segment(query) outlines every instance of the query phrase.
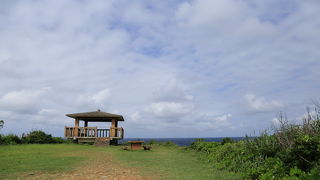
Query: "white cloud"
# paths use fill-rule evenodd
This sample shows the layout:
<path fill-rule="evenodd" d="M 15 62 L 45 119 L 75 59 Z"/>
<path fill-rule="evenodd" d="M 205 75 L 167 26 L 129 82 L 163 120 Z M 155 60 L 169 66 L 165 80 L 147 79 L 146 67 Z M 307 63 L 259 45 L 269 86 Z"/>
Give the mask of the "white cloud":
<path fill-rule="evenodd" d="M 311 120 L 317 119 L 317 116 L 320 117 L 320 112 L 314 111 L 316 110 L 311 110 L 309 113 L 307 112 L 300 116 L 296 118 L 296 121 L 301 122 L 304 120 L 310 119 Z"/>
<path fill-rule="evenodd" d="M 213 0 L 195 0 L 197 1 L 185 2 L 180 5 L 176 15 L 179 20 L 183 20 L 188 22 L 189 26 L 195 26 L 204 25 L 215 26 L 224 25 L 228 23 L 233 23 L 238 20 L 241 19 L 249 13 L 241 11 L 246 8 L 242 2 L 229 0 L 217 1 Z"/>
<path fill-rule="evenodd" d="M 230 118 L 232 117 L 232 114 L 229 113 L 221 116 L 219 116 L 214 118 L 215 121 L 221 122 L 225 122 Z"/>
<path fill-rule="evenodd" d="M 178 81 L 179 80 L 172 78 L 174 79 L 171 79 L 162 86 L 159 90 L 154 93 L 155 95 L 156 100 L 163 101 L 173 101 L 178 102 L 185 101 L 189 101 L 193 100 L 194 97 L 191 95 L 186 93 L 186 91 L 183 87 L 182 83 Z"/>
<path fill-rule="evenodd" d="M 174 120 L 176 120 L 192 111 L 193 107 L 191 104 L 182 103 L 172 102 L 156 102 L 158 103 L 153 103 L 149 105 L 146 109 L 146 111 L 158 117 L 167 118 L 178 118 Z"/>
<path fill-rule="evenodd" d="M 245 96 L 245 100 L 246 100 L 250 111 L 255 112 L 268 112 L 277 110 L 281 110 L 279 109 L 284 107 L 284 105 L 279 101 L 273 100 L 267 101 L 265 97 L 259 97 L 253 94 L 246 94 Z"/>
<path fill-rule="evenodd" d="M 278 118 L 274 118 L 270 121 L 272 121 L 273 125 L 277 126 L 280 125 L 280 122 Z"/>
<path fill-rule="evenodd" d="M 107 87 L 107 89 L 102 90 L 92 96 L 91 98 L 95 104 L 101 104 L 106 103 L 106 102 L 110 96 L 111 94 L 110 95 L 110 91 Z"/>
<path fill-rule="evenodd" d="M 12 91 L 7 93 L 1 97 L 0 98 L 0 107 L 3 109 L 15 111 L 22 111 L 27 112 L 36 110 L 38 106 L 38 104 L 42 103 L 45 96 L 50 90 L 52 88 L 47 87 L 45 88 L 33 90 L 26 90 Z"/>
<path fill-rule="evenodd" d="M 2 111 L 1 109 L 0 114 L 0 116 L 2 119 L 12 116 L 13 113 L 10 111 Z"/>
<path fill-rule="evenodd" d="M 140 112 L 135 112 L 128 117 L 132 118 L 130 119 L 136 122 L 141 118 Z"/>
<path fill-rule="evenodd" d="M 45 115 L 49 116 L 51 115 L 55 115 L 60 112 L 55 109 L 42 109 L 37 113 L 40 115 L 44 115 L 47 116 Z"/>
<path fill-rule="evenodd" d="M 6 118 L 6 127 L 3 132 L 14 132 L 18 129 L 33 128 L 30 124 L 37 123 L 37 128 L 43 128 L 56 135 L 63 135 L 63 124 L 65 120 L 72 122 L 63 114 L 101 109 L 112 113 L 114 109 L 129 119 L 122 124 L 127 125 L 128 136 L 160 136 L 164 134 L 171 136 L 193 135 L 216 136 L 232 133 L 236 136 L 245 134 L 247 130 L 237 125 L 242 124 L 250 129 L 264 129 L 276 111 L 284 109 L 290 116 L 299 117 L 304 109 L 297 102 L 305 102 L 320 95 L 318 82 L 320 61 L 319 42 L 320 18 L 314 18 L 319 16 L 320 4 L 314 1 L 271 0 L 267 2 L 227 0 L 137 1 L 44 1 L 0 1 L 0 100 L 1 116 Z M 243 95 L 248 92 L 265 95 L 261 97 L 251 94 L 245 97 L 250 112 L 266 112 L 248 114 L 243 105 Z M 221 131 L 206 131 L 206 127 L 221 127 Z M 47 127 L 46 122 L 56 122 L 56 129 Z M 171 127 L 183 127 L 175 131 L 169 130 Z M 40 90 L 46 86 L 51 86 L 51 90 Z M 231 132 L 226 130 L 232 126 L 237 128 Z M 226 122 L 230 124 L 223 126 L 216 122 Z M 283 104 L 294 104 L 289 107 Z M 180 120 L 172 123 L 174 119 Z M 139 127 L 144 130 L 138 131 Z"/>
<path fill-rule="evenodd" d="M 198 126 L 202 127 L 203 129 L 210 130 L 225 129 L 233 129 L 234 127 L 234 126 L 230 120 L 232 116 L 231 112 L 226 114 L 224 114 L 216 116 L 208 116 L 198 115 L 199 117 L 198 124 L 199 122 Z M 195 126 L 197 126 L 196 122 L 194 125 Z"/>
<path fill-rule="evenodd" d="M 109 88 L 105 88 L 93 94 L 87 95 L 81 95 L 78 100 L 79 103 L 84 105 L 87 104 L 100 107 L 104 107 L 107 104 L 111 102 L 108 102 L 109 97 L 110 99 L 111 93 Z"/>

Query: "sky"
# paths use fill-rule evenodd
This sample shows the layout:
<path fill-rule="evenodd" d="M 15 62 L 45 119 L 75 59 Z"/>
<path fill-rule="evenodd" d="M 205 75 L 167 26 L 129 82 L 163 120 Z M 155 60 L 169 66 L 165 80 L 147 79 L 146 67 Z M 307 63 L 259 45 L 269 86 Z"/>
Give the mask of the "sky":
<path fill-rule="evenodd" d="M 0 118 L 6 122 L 0 132 L 4 134 L 13 133 L 17 134 L 26 133 L 32 130 L 42 130 L 55 136 L 63 136 L 65 126 L 73 126 L 75 121 L 64 114 L 100 110 L 123 115 L 126 121 L 118 124 L 125 128 L 125 137 L 213 137 L 240 136 L 257 134 L 277 124 L 276 118 L 281 111 L 286 113 L 290 122 L 299 124 L 307 106 L 312 106 L 312 101 L 320 98 L 320 34 L 320 0 L 171 0 L 167 1 L 151 0 L 66 0 L 0 0 Z M 108 123 L 89 123 L 89 126 L 110 127 Z"/>

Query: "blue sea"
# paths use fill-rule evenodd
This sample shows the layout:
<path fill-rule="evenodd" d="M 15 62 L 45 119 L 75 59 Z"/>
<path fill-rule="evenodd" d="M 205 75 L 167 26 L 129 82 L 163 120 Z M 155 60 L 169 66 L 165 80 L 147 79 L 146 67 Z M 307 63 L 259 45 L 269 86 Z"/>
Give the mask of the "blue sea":
<path fill-rule="evenodd" d="M 146 143 L 152 140 L 154 140 L 158 142 L 165 142 L 170 141 L 178 145 L 179 146 L 187 146 L 192 145 L 190 144 L 200 138 L 198 136 L 197 138 L 124 138 L 124 139 L 119 141 L 119 143 L 124 143 L 128 141 L 137 141 L 135 140 L 143 141 Z M 225 137 L 213 137 L 215 138 L 203 137 L 205 138 L 201 138 L 202 139 L 205 141 L 210 142 L 220 142 Z M 238 141 L 243 139 L 246 137 L 229 137 L 235 141 Z"/>

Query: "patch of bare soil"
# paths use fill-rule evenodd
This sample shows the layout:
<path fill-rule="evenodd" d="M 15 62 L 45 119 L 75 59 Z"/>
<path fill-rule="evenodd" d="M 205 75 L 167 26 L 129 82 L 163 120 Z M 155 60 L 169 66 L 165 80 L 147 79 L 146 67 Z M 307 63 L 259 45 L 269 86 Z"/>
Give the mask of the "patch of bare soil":
<path fill-rule="evenodd" d="M 145 176 L 141 175 L 137 169 L 124 167 L 118 162 L 112 159 L 111 154 L 104 153 L 100 152 L 95 152 L 97 153 L 93 154 L 87 155 L 92 158 L 86 163 L 76 168 L 76 170 L 69 172 L 65 172 L 53 174 L 28 174 L 25 179 L 31 179 L 36 180 L 40 179 L 69 180 L 80 180 L 95 179 L 118 180 L 150 180 L 157 179 L 155 175 L 154 177 L 149 176 Z"/>

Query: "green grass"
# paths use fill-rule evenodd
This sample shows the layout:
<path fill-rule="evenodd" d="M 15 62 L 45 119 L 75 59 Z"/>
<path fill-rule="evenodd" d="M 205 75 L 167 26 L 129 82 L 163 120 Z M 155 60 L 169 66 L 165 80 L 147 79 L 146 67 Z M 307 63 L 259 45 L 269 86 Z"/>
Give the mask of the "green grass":
<path fill-rule="evenodd" d="M 92 149 L 92 147 L 75 145 L 67 144 L 45 145 L 33 144 L 35 145 L 16 145 L 0 146 L 0 179 L 5 178 L 12 178 L 16 176 L 19 176 L 26 172 L 31 173 L 39 172 L 46 173 L 52 173 L 64 171 L 72 170 L 75 163 L 85 163 L 86 157 L 76 156 L 71 154 L 67 155 L 63 155 L 65 153 L 85 151 Z"/>
<path fill-rule="evenodd" d="M 18 145 L 0 146 L 0 179 L 15 179 L 22 178 L 31 173 L 41 174 L 42 173 L 50 174 L 67 172 L 84 165 L 88 165 L 91 158 L 98 158 L 90 155 L 91 154 L 96 154 L 97 152 L 111 156 L 113 160 L 118 161 L 124 167 L 135 168 L 144 175 L 159 177 L 163 179 L 195 179 L 199 180 L 212 179 L 240 179 L 234 174 L 227 172 L 216 170 L 208 163 L 199 159 L 199 154 L 191 151 L 187 151 L 182 148 L 176 147 L 168 147 L 156 145 L 154 146 L 152 151 L 126 151 L 121 149 L 121 146 L 113 146 L 105 148 L 100 148 L 87 145 L 61 144 L 53 144 L 49 145 Z"/>
<path fill-rule="evenodd" d="M 112 147 L 107 149 L 107 151 L 113 153 L 118 160 L 124 164 L 130 167 L 135 167 L 141 169 L 144 174 L 149 175 L 157 175 L 165 179 L 179 180 L 182 179 L 188 180 L 189 179 L 205 180 L 210 179 L 217 179 L 221 180 L 226 179 L 230 180 L 235 179 L 240 179 L 238 176 L 232 173 L 218 170 L 214 169 L 209 163 L 204 160 L 200 160 L 199 154 L 189 150 L 179 147 L 167 147 L 163 146 L 155 145 L 151 151 L 131 151 L 119 150 L 119 147 Z"/>

